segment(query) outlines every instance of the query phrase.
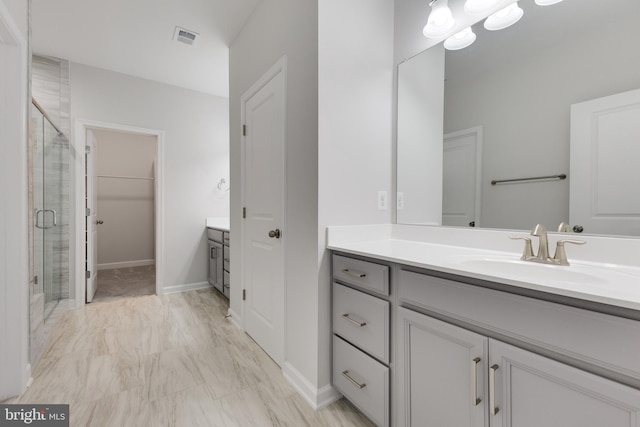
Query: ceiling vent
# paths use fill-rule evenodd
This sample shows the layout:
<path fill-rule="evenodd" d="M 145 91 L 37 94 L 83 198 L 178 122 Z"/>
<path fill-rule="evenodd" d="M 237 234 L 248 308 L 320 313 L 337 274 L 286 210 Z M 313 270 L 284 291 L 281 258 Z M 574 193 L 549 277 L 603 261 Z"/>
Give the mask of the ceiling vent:
<path fill-rule="evenodd" d="M 193 31 L 182 28 L 176 26 L 174 33 L 173 40 L 182 43 L 192 46 L 197 46 L 200 36 L 199 34 Z"/>

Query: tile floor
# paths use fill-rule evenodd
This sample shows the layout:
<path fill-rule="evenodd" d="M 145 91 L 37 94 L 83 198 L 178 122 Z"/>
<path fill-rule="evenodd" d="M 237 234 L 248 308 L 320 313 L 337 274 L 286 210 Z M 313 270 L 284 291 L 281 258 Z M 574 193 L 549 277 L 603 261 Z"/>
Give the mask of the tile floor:
<path fill-rule="evenodd" d="M 93 302 L 102 302 L 111 301 L 126 297 L 149 295 L 155 295 L 156 291 L 155 286 L 155 265 L 103 270 L 98 271 L 98 287 Z"/>
<path fill-rule="evenodd" d="M 150 295 L 117 299 L 112 296 L 105 302 L 90 304 L 81 309 L 67 311 L 56 325 L 48 347 L 33 373 L 34 382 L 22 397 L 12 399 L 9 403 L 69 403 L 71 426 L 296 426 L 373 426 L 370 422 L 344 399 L 318 411 L 313 411 L 283 377 L 278 366 L 245 334 L 224 317 L 228 308 L 228 301 L 215 291 L 207 289 L 163 296 Z"/>

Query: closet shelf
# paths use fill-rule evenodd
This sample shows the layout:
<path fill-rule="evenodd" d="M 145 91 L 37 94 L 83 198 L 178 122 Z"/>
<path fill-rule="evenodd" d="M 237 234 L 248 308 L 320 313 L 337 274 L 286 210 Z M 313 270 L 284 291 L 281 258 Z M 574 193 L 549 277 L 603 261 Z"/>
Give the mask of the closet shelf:
<path fill-rule="evenodd" d="M 152 181 L 156 179 L 152 177 L 143 177 L 127 176 L 107 175 L 97 175 L 98 178 L 120 179 L 143 180 L 150 180 Z"/>

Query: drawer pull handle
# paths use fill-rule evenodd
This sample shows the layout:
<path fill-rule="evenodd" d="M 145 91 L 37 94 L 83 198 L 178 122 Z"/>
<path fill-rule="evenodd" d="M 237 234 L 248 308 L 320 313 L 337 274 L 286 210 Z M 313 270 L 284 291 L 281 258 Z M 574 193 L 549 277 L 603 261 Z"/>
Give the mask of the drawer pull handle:
<path fill-rule="evenodd" d="M 472 403 L 475 407 L 481 403 L 481 399 L 478 397 L 477 392 L 478 385 L 477 382 L 478 370 L 478 366 L 481 361 L 481 358 L 477 357 L 472 360 L 472 386 L 473 390 L 472 399 Z"/>
<path fill-rule="evenodd" d="M 215 247 L 211 247 L 210 250 L 210 258 L 212 259 L 216 259 L 217 257 L 217 248 Z"/>
<path fill-rule="evenodd" d="M 496 364 L 490 367 L 489 387 L 490 399 L 490 411 L 494 416 L 498 414 L 499 408 L 495 404 L 495 373 L 500 367 Z"/>
<path fill-rule="evenodd" d="M 348 269 L 342 269 L 342 272 L 346 274 L 350 275 L 357 278 L 362 278 L 366 277 L 366 274 L 364 273 L 359 273 L 353 272 Z"/>
<path fill-rule="evenodd" d="M 231 260 L 228 258 L 224 258 L 224 261 L 228 262 Z"/>
<path fill-rule="evenodd" d="M 342 375 L 346 378 L 355 386 L 359 389 L 366 387 L 366 384 L 361 384 L 359 383 L 350 376 L 348 370 L 346 370 L 342 372 Z"/>
<path fill-rule="evenodd" d="M 342 315 L 342 318 L 349 321 L 359 327 L 362 327 L 366 325 L 366 322 L 359 322 L 351 318 L 348 313 L 346 313 Z"/>

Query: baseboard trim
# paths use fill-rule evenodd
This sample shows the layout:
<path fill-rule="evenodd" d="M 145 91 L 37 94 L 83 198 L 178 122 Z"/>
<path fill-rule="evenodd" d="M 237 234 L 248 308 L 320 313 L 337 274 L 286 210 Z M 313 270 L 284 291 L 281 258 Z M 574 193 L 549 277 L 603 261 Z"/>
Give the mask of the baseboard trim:
<path fill-rule="evenodd" d="M 338 392 L 329 384 L 326 385 L 318 389 L 314 386 L 296 369 L 288 362 L 283 362 L 282 371 L 284 377 L 292 386 L 305 400 L 314 410 L 321 409 L 342 398 L 342 395 Z"/>
<path fill-rule="evenodd" d="M 183 284 L 166 287 L 162 289 L 162 294 L 171 294 L 207 288 L 213 288 L 208 282 L 196 282 L 198 283 Z"/>
<path fill-rule="evenodd" d="M 239 330 L 243 330 L 241 317 L 234 311 L 230 308 L 229 308 L 227 313 L 228 317 L 231 321 Z"/>
<path fill-rule="evenodd" d="M 147 260 L 142 260 L 128 261 L 112 263 L 108 263 L 98 264 L 97 267 L 98 271 L 111 269 L 124 268 L 138 267 L 143 266 L 155 265 L 155 259 L 149 259 Z"/>

